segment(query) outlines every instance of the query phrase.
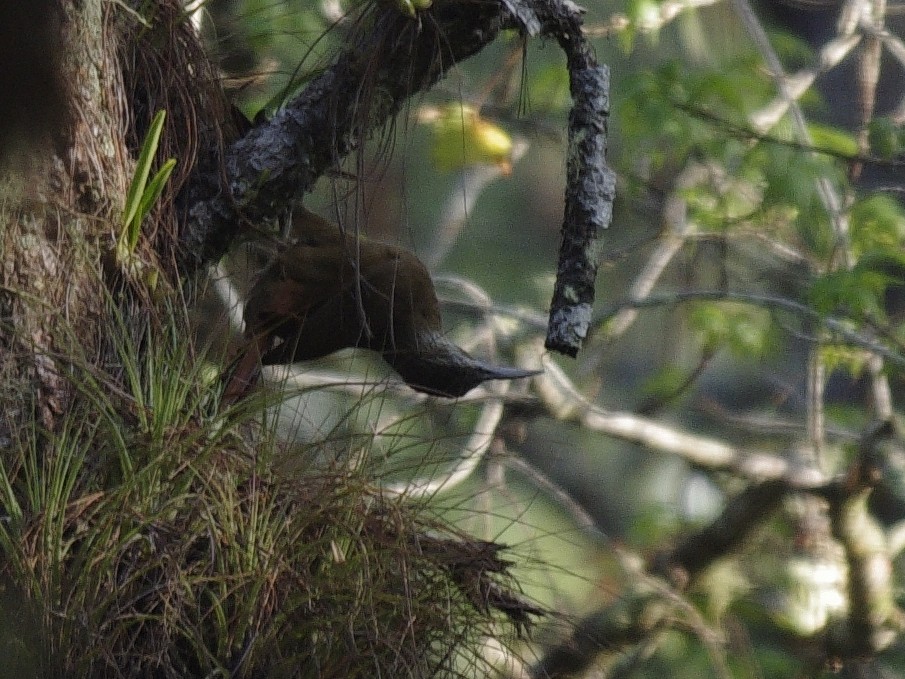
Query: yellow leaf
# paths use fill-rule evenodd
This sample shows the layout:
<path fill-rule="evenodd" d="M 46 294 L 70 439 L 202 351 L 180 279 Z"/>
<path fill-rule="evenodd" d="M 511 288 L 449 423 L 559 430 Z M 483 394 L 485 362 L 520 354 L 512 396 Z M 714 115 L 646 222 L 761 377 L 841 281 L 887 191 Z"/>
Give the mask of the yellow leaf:
<path fill-rule="evenodd" d="M 453 103 L 422 115 L 422 120 L 429 120 L 434 125 L 434 136 L 432 150 L 432 157 L 438 169 L 445 171 L 453 171 L 476 165 L 497 165 L 508 173 L 511 169 L 511 161 L 513 142 L 509 134 L 502 128 L 494 123 L 482 118 L 475 108 L 466 104 Z"/>

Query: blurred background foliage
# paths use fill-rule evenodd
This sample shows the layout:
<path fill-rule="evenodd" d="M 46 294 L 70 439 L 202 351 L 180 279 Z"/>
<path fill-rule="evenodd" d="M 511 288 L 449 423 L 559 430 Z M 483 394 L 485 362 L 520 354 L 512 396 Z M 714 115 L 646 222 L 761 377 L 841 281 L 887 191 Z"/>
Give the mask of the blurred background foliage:
<path fill-rule="evenodd" d="M 870 422 L 886 418 L 876 385 L 889 384 L 894 410 L 903 397 L 902 323 L 905 306 L 905 232 L 900 163 L 905 143 L 901 57 L 887 50 L 874 83 L 864 71 L 869 33 L 840 28 L 849 12 L 882 27 L 897 46 L 901 19 L 882 3 L 763 1 L 754 6 L 756 21 L 786 73 L 788 91 L 803 79 L 790 114 L 764 50 L 738 2 L 594 2 L 588 2 L 585 24 L 601 62 L 611 71 L 610 163 L 618 174 L 618 194 L 598 281 L 598 322 L 577 361 L 548 356 L 592 404 L 816 468 L 828 477 L 843 473 L 854 459 L 857 439 Z M 306 205 L 375 237 L 412 247 L 437 274 L 466 278 L 507 310 L 509 326 L 496 328 L 504 351 L 539 335 L 552 287 L 563 207 L 568 78 L 561 53 L 554 46 L 511 33 L 454 71 L 429 94 L 415 97 L 391 129 L 343 167 L 350 175 L 325 179 Z M 558 640 L 569 620 L 623 597 L 628 575 L 613 556 L 613 544 L 647 558 L 712 520 L 744 485 L 739 476 L 554 417 L 516 384 L 500 433 L 472 475 L 433 497 L 437 510 L 480 537 L 512 544 L 519 559 L 517 573 L 526 592 L 563 616 L 541 624 L 541 640 Z M 719 561 L 694 583 L 690 596 L 707 622 L 726 636 L 723 662 L 734 677 L 819 676 L 826 668 L 807 649 L 847 607 L 845 560 L 809 502 L 795 495 L 735 553 Z M 314 392 L 294 400 L 279 416 L 287 436 L 299 438 L 310 455 L 295 468 L 341 459 L 370 466 L 390 484 L 406 478 L 443 478 L 467 442 L 481 405 L 438 406 L 392 398 Z M 322 67 L 355 29 L 355 7 L 327 0 L 212 0 L 203 4 L 203 28 L 238 106 L 249 119 L 272 112 Z M 679 624 L 609 661 L 607 676 L 709 676 L 721 667 L 699 633 Z M 887 504 L 874 510 L 888 532 L 898 594 L 903 573 L 894 531 L 904 519 L 901 478 L 890 470 Z M 848 676 L 894 676 L 905 661 L 901 640 L 876 657 L 844 666 Z M 873 365 L 865 348 L 839 342 L 819 320 L 828 316 L 889 349 L 892 359 Z M 452 304 L 446 308 L 451 333 L 464 344 L 476 336 L 475 316 Z M 863 43 L 830 65 L 823 49 L 844 35 L 861 35 Z M 482 157 L 465 121 L 477 115 L 496 145 Z M 628 320 L 615 305 L 632 298 L 653 300 Z M 659 257 L 663 265 L 645 290 L 633 287 Z M 763 305 L 762 297 L 787 299 L 802 308 Z M 738 294 L 733 299 L 696 298 L 700 291 Z M 348 371 L 348 356 L 324 364 L 333 370 Z M 368 454 L 360 458 L 354 437 L 366 437 Z M 462 301 L 456 284 L 440 291 Z"/>

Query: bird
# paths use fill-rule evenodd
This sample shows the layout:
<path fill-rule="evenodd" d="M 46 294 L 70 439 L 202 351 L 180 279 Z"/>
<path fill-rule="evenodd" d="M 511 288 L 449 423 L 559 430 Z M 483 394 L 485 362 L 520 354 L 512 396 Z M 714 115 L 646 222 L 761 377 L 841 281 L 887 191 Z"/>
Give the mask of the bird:
<path fill-rule="evenodd" d="M 225 401 L 233 403 L 250 391 L 257 379 L 260 365 L 289 364 L 323 357 L 345 348 L 357 348 L 377 352 L 411 389 L 440 397 L 459 398 L 485 381 L 527 378 L 538 372 L 492 365 L 470 356 L 443 334 L 439 301 L 427 268 L 410 250 L 343 232 L 340 227 L 303 208 L 294 214 L 292 229 L 297 239 L 281 249 L 253 286 L 245 303 L 244 320 L 247 345 L 224 392 Z"/>

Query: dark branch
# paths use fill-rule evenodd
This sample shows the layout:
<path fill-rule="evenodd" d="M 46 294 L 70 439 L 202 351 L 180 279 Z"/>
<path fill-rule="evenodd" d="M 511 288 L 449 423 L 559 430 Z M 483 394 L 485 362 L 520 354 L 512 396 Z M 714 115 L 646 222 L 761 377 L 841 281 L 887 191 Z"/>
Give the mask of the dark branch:
<path fill-rule="evenodd" d="M 615 193 L 615 175 L 606 164 L 607 126 L 609 111 L 609 69 L 599 65 L 591 47 L 584 36 L 579 8 L 567 0 L 556 2 L 535 4 L 542 26 L 541 33 L 556 38 L 567 57 L 572 103 L 569 119 L 566 202 L 555 290 L 551 305 L 546 347 L 574 357 L 580 348 L 590 326 L 596 276 L 602 247 L 603 232 L 610 224 Z"/>
<path fill-rule="evenodd" d="M 290 204 L 312 188 L 314 181 L 356 148 L 373 132 L 388 123 L 409 97 L 434 85 L 452 66 L 474 54 L 493 41 L 501 30 L 517 24 L 500 2 L 476 0 L 439 1 L 416 21 L 377 2 L 368 18 L 368 30 L 361 30 L 327 70 L 311 82 L 300 95 L 269 120 L 255 127 L 225 151 L 224 168 L 210 167 L 201 170 L 187 193 L 188 224 L 183 236 L 183 265 L 190 270 L 220 257 L 245 224 L 258 224 L 282 215 Z"/>
<path fill-rule="evenodd" d="M 656 556 L 650 570 L 679 586 L 683 587 L 715 561 L 733 552 L 746 538 L 754 528 L 760 525 L 776 508 L 789 490 L 788 484 L 783 480 L 771 480 L 750 486 L 729 501 L 720 516 L 709 525 L 687 536 L 671 551 Z"/>
<path fill-rule="evenodd" d="M 603 653 L 617 653 L 648 638 L 656 630 L 665 625 L 674 608 L 661 594 L 641 587 L 639 591 L 631 591 L 617 599 L 613 604 L 582 619 L 568 639 L 548 651 L 540 661 L 530 668 L 529 675 L 532 679 L 552 679 L 577 675 L 587 670 L 592 661 Z"/>

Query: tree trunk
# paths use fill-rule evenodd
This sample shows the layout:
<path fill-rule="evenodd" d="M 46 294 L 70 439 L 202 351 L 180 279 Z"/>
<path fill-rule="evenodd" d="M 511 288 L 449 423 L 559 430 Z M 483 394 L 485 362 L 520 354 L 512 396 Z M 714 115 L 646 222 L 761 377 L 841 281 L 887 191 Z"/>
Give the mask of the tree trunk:
<path fill-rule="evenodd" d="M 32 419 L 31 409 L 37 409 L 42 426 L 52 430 L 72 397 L 63 374 L 67 368 L 62 358 L 77 351 L 88 360 L 95 360 L 101 351 L 99 330 L 103 327 L 103 284 L 98 273 L 103 249 L 108 249 L 123 201 L 132 162 L 125 143 L 126 114 L 122 100 L 122 72 L 116 54 L 115 24 L 104 17 L 108 2 L 89 0 L 83 3 L 59 3 L 57 58 L 65 112 L 51 139 L 35 139 L 27 157 L 23 153 L 14 176 L 4 179 L 0 257 L 2 269 L 0 344 L 7 350 L 0 354 L 0 369 L 3 404 L 18 404 L 18 408 L 7 408 L 4 435 L 8 436 L 20 422 Z M 35 27 L 21 26 L 16 29 L 26 34 Z M 32 74 L 22 72 L 19 77 L 26 82 Z"/>
<path fill-rule="evenodd" d="M 40 11 L 20 14 L 22 25 L 5 27 L 12 34 L 33 35 L 51 31 L 49 62 L 59 73 L 56 89 L 48 94 L 48 108 L 61 103 L 57 126 L 46 135 L 41 129 L 14 149 L 2 185 L 0 260 L 0 402 L 7 404 L 0 426 L 0 441 L 11 439 L 18 426 L 37 417 L 42 426 L 52 431 L 73 400 L 67 370 L 102 365 L 111 352 L 106 343 L 111 313 L 123 314 L 137 324 L 147 321 L 150 298 L 146 284 L 123 270 L 114 253 L 123 225 L 123 208 L 140 146 L 155 111 L 167 108 L 168 118 L 158 153 L 158 162 L 172 156 L 179 163 L 166 191 L 146 220 L 137 253 L 144 266 L 159 275 L 158 290 L 178 288 L 174 251 L 179 238 L 174 196 L 194 166 L 199 147 L 217 148 L 210 135 L 219 135 L 225 108 L 222 91 L 177 0 L 156 3 L 146 23 L 119 3 L 97 0 L 73 3 L 54 0 Z M 34 64 L 18 61 L 24 71 L 8 80 L 28 83 L 35 79 Z"/>

